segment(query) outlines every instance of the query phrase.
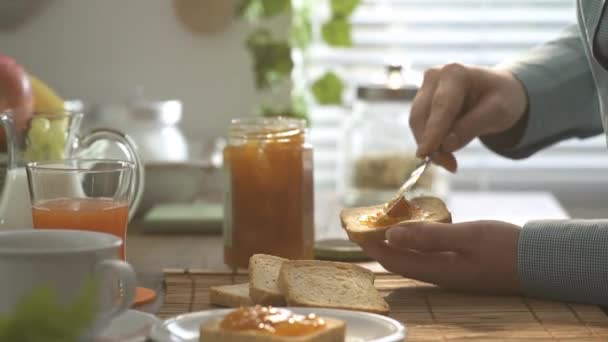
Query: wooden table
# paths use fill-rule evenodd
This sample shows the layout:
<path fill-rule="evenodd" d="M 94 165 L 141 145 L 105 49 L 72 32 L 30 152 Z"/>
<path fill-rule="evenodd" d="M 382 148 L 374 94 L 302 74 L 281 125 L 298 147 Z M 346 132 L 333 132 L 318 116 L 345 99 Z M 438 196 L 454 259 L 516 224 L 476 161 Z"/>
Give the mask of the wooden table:
<path fill-rule="evenodd" d="M 144 234 L 140 225 L 134 222 L 129 229 L 127 244 L 128 248 L 127 257 L 138 273 L 139 282 L 144 286 L 155 289 L 161 295 L 156 302 L 142 308 L 142 310 L 155 313 L 160 306 L 162 298 L 162 270 L 169 268 L 179 268 L 217 270 L 228 270 L 223 264 L 223 249 L 221 235 L 186 234 Z M 565 211 L 551 194 L 540 192 L 518 193 L 454 193 L 448 200 L 448 205 L 452 211 L 455 222 L 489 218 L 498 219 L 518 224 L 522 224 L 529 220 L 546 218 L 559 219 L 569 217 Z M 339 206 L 333 197 L 323 194 L 316 198 L 316 213 L 317 237 L 345 237 L 339 225 L 338 218 Z"/>

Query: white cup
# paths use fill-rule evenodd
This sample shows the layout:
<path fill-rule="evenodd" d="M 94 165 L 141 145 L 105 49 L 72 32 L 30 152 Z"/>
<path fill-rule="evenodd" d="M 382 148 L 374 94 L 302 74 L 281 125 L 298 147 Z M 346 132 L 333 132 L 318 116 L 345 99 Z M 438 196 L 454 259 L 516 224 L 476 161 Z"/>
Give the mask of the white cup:
<path fill-rule="evenodd" d="M 73 230 L 36 229 L 0 232 L 0 314 L 10 314 L 20 300 L 38 288 L 46 286 L 56 291 L 59 302 L 64 305 L 70 305 L 90 281 L 95 281 L 97 292 L 97 312 L 90 328 L 85 332 L 84 337 L 96 336 L 108 325 L 112 318 L 127 310 L 134 301 L 136 284 L 135 272 L 128 263 L 118 260 L 119 249 L 123 243 L 121 239 L 112 235 L 96 232 Z"/>

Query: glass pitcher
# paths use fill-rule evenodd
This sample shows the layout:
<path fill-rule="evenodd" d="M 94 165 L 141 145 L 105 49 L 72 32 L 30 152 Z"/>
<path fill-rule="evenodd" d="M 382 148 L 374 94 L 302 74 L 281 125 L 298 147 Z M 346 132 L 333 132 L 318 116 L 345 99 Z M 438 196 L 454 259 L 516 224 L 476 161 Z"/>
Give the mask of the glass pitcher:
<path fill-rule="evenodd" d="M 97 129 L 88 134 L 83 136 L 79 134 L 83 113 L 62 110 L 35 113 L 23 124 L 17 124 L 12 111 L 1 113 L 0 118 L 6 138 L 5 150 L 7 155 L 4 187 L 0 199 L 0 229 L 20 229 L 33 227 L 31 208 L 25 166 L 30 162 L 81 158 L 85 156 L 89 158 L 96 153 L 94 149 L 101 143 L 106 143 L 110 142 L 116 144 L 135 166 L 134 180 L 131 184 L 133 195 L 129 202 L 130 211 L 129 220 L 135 212 L 143 196 L 144 169 L 135 145 L 129 137 L 118 131 L 110 129 Z"/>

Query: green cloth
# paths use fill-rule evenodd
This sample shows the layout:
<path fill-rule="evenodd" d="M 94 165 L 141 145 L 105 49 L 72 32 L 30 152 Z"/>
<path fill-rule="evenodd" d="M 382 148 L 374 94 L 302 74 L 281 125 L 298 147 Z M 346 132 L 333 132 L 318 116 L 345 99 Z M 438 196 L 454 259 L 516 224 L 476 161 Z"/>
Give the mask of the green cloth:
<path fill-rule="evenodd" d="M 221 233 L 222 229 L 223 215 L 223 209 L 221 204 L 211 203 L 193 203 L 191 204 L 163 204 L 155 206 L 146 213 L 142 221 L 144 232 L 171 233 Z"/>

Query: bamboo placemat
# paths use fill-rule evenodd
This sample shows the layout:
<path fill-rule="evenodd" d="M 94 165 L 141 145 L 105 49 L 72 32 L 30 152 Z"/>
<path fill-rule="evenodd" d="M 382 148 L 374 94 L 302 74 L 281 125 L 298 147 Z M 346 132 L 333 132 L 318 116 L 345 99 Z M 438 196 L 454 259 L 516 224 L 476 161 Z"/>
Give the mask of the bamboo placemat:
<path fill-rule="evenodd" d="M 391 308 L 390 316 L 406 324 L 408 328 L 408 341 L 451 341 L 468 340 L 509 341 L 608 341 L 608 316 L 597 306 L 571 304 L 539 300 L 521 297 L 502 297 L 464 294 L 447 292 L 431 285 L 389 274 L 377 274 L 376 279 L 376 286 L 385 296 Z M 210 309 L 208 288 L 211 286 L 247 282 L 246 273 L 232 274 L 194 270 L 172 269 L 164 272 L 165 300 L 159 312 L 161 319 L 184 313 Z"/>

